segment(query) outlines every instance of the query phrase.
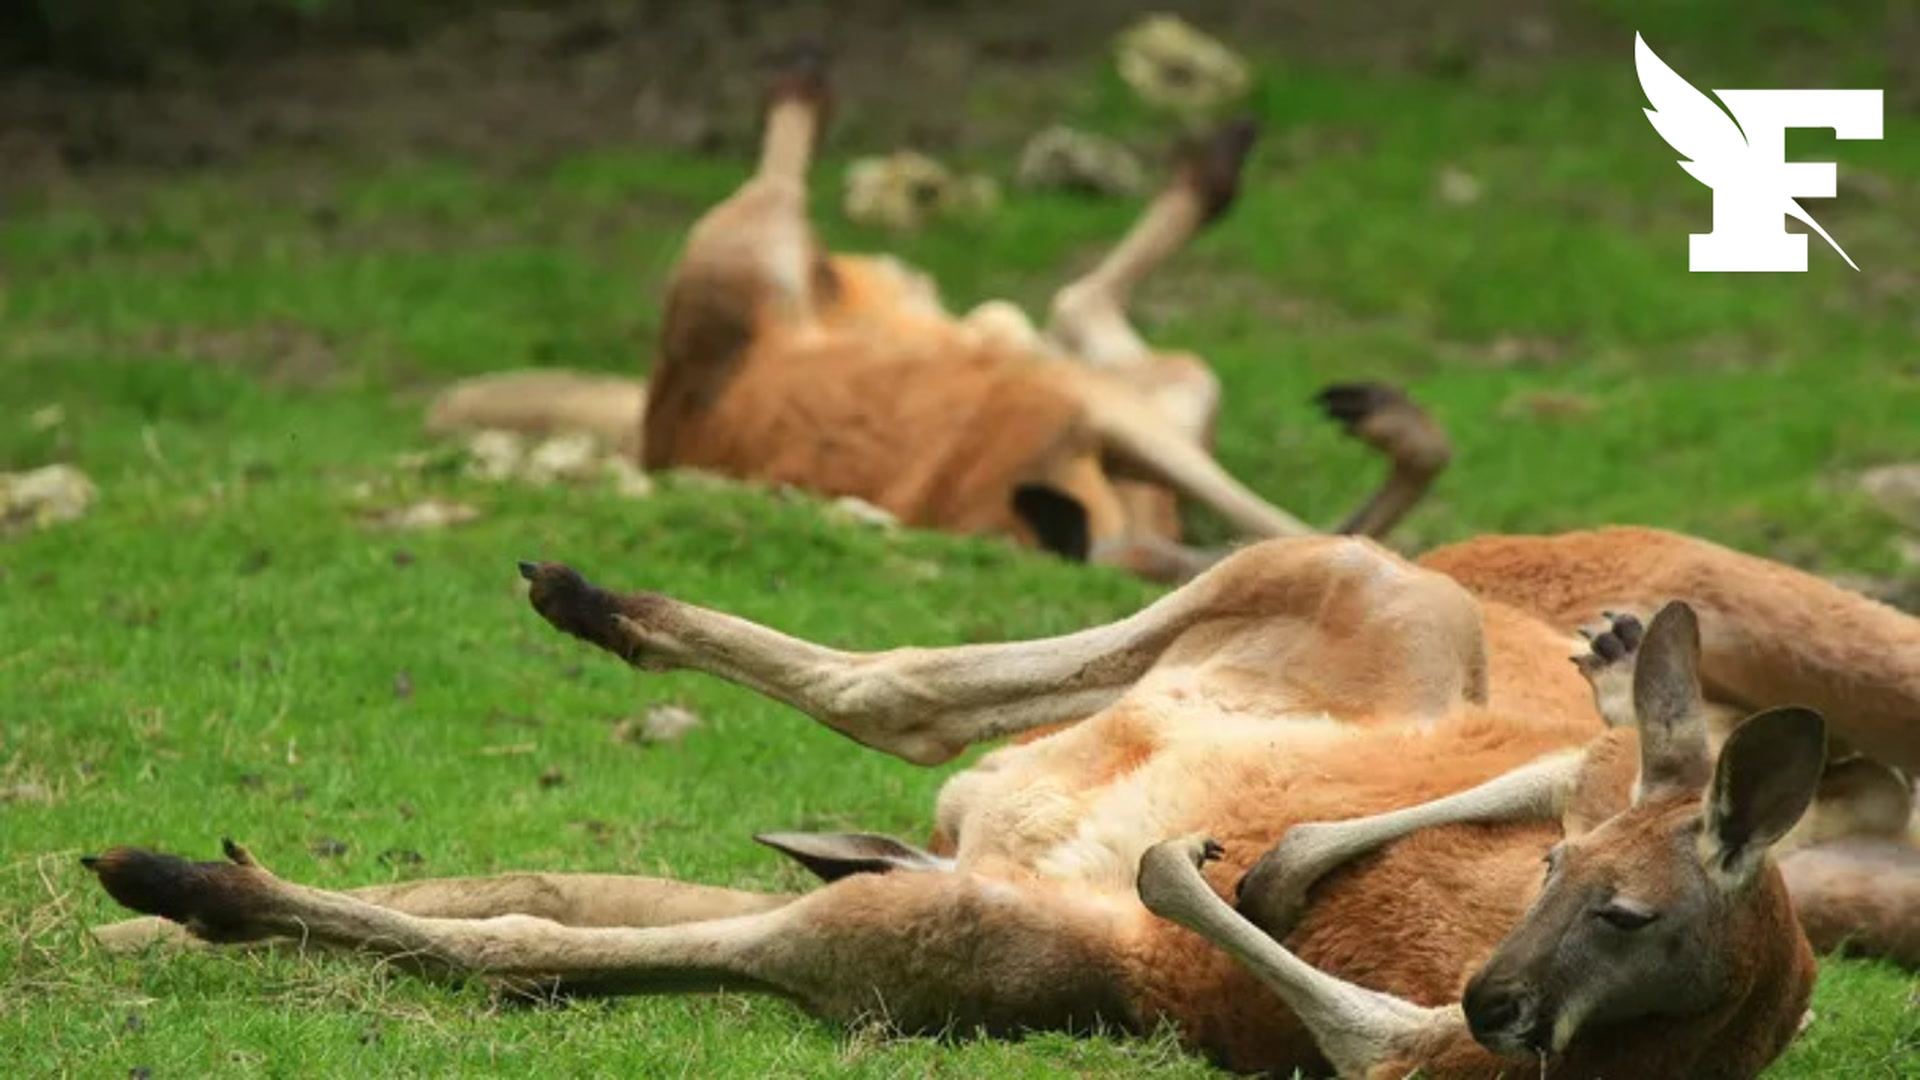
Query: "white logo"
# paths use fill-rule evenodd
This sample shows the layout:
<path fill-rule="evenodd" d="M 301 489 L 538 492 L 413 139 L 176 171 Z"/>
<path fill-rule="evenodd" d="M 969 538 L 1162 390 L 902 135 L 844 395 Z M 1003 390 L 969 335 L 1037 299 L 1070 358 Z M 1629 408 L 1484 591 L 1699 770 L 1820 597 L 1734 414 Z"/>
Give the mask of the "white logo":
<path fill-rule="evenodd" d="M 1690 272 L 1806 271 L 1807 237 L 1785 231 L 1783 213 L 1805 223 L 1858 270 L 1837 242 L 1794 200 L 1799 197 L 1830 198 L 1836 194 L 1836 167 L 1830 163 L 1788 163 L 1784 157 L 1786 128 L 1832 128 L 1839 139 L 1880 139 L 1882 135 L 1882 90 L 1715 90 L 1726 111 L 1665 65 L 1636 33 L 1635 56 L 1640 85 L 1653 108 L 1644 110 L 1657 132 L 1687 159 L 1678 164 L 1713 191 L 1713 232 L 1690 235 Z"/>

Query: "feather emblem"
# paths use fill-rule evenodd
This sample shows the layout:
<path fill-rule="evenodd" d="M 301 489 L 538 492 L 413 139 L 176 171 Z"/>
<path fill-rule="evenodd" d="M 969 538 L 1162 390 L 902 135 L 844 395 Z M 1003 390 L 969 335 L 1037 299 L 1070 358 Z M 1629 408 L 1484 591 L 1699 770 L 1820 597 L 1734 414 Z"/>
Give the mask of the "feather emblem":
<path fill-rule="evenodd" d="M 1638 33 L 1635 46 L 1636 69 L 1644 94 L 1653 107 L 1643 110 L 1656 131 L 1674 149 L 1689 159 L 1677 163 L 1697 180 L 1711 188 L 1734 177 L 1748 166 L 1749 144 L 1735 119 L 1718 103 L 1677 74 L 1654 53 Z M 1821 225 L 1805 212 L 1792 197 L 1782 197 L 1781 212 L 1804 223 L 1821 237 L 1857 271 L 1858 267 Z"/>

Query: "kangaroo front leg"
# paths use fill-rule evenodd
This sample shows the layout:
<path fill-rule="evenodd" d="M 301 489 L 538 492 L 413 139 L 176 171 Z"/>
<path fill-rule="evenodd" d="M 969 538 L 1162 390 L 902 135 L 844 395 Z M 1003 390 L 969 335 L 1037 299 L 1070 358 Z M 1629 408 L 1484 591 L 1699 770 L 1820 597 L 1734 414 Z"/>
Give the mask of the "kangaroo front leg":
<path fill-rule="evenodd" d="M 558 629 L 596 645 L 638 667 L 655 670 L 694 669 L 743 685 L 806 713 L 856 741 L 918 764 L 939 765 L 974 743 L 1086 717 L 1116 700 L 1205 608 L 1205 595 L 1181 589 L 1127 619 L 1088 631 L 1039 641 L 860 654 L 825 648 L 734 617 L 652 593 L 616 594 L 589 583 L 563 565 L 522 563 L 534 608 Z"/>
<path fill-rule="evenodd" d="M 1370 1077 L 1384 1064 L 1425 1059 L 1428 1047 L 1466 1037 L 1465 1017 L 1458 1005 L 1436 1008 L 1424 1007 L 1329 976 L 1298 958 L 1222 901 L 1199 874 L 1199 866 L 1219 855 L 1219 847 L 1203 836 L 1191 836 L 1154 845 L 1142 857 L 1138 879 L 1139 895 L 1146 906 L 1157 915 L 1193 931 L 1230 954 L 1278 995 L 1304 1024 L 1341 1077 Z"/>
<path fill-rule="evenodd" d="M 1115 471 L 1128 477 L 1163 485 L 1219 514 L 1243 535 L 1255 538 L 1294 537 L 1318 534 L 1316 529 L 1259 496 L 1232 475 L 1198 443 L 1179 432 L 1153 404 L 1132 387 L 1100 372 L 1063 365 L 1049 370 L 1049 377 L 1081 403 L 1088 421 Z"/>
<path fill-rule="evenodd" d="M 1605 723 L 1612 728 L 1631 728 L 1636 724 L 1632 696 L 1636 654 L 1645 629 L 1638 618 L 1630 614 L 1620 615 L 1605 611 L 1606 627 L 1596 631 L 1583 628 L 1579 630 L 1589 643 L 1589 651 L 1572 659 L 1593 690 L 1596 708 Z"/>
<path fill-rule="evenodd" d="M 1306 909 L 1309 889 L 1323 876 L 1349 861 L 1426 828 L 1462 823 L 1558 819 L 1585 768 L 1583 751 L 1567 751 L 1539 759 L 1468 790 L 1413 806 L 1370 816 L 1338 821 L 1295 824 L 1241 879 L 1236 888 L 1238 912 L 1276 940 L 1285 939 Z"/>

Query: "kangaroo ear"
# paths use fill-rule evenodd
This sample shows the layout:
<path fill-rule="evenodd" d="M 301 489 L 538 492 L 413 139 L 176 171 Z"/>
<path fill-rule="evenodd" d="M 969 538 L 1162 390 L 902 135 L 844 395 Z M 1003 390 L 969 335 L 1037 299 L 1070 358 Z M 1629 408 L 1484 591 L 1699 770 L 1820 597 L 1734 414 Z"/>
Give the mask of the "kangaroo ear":
<path fill-rule="evenodd" d="M 1661 608 L 1647 626 L 1636 660 L 1632 692 L 1641 749 L 1641 772 L 1635 791 L 1636 802 L 1652 793 L 1700 790 L 1707 781 L 1711 765 L 1698 667 L 1701 646 L 1697 617 L 1685 602 L 1674 601 Z"/>
<path fill-rule="evenodd" d="M 1826 764 L 1825 724 L 1821 716 L 1808 708 L 1790 707 L 1769 710 L 1748 718 L 1733 731 L 1723 747 L 1704 806 L 1702 856 L 1710 872 L 1729 887 L 1737 887 L 1754 878 L 1769 848 L 1796 825 L 1813 801 Z"/>
<path fill-rule="evenodd" d="M 888 836 L 868 833 L 810 833 L 784 832 L 755 835 L 754 840 L 793 858 L 828 883 L 856 873 L 884 873 L 892 871 L 936 871 L 953 869 L 953 863 Z"/>

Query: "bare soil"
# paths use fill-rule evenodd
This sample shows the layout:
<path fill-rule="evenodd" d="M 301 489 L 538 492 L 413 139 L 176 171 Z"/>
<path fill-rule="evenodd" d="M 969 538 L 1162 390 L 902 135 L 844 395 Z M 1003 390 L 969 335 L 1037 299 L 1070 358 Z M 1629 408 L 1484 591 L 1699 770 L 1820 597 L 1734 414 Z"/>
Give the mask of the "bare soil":
<path fill-rule="evenodd" d="M 1170 9 L 1240 48 L 1267 56 L 1464 75 L 1489 65 L 1547 60 L 1616 38 L 1621 28 L 1555 0 L 1371 0 L 1365 4 L 1293 0 L 1198 0 L 1178 4 L 1133 0 L 1009 4 L 988 0 L 801 0 L 778 4 L 733 0 L 622 3 L 571 0 L 535 10 L 487 5 L 398 44 L 372 38 L 261 46 L 235 55 L 160 57 L 136 77 L 104 82 L 46 69 L 0 73 L 0 187 L 19 191 L 110 172 L 190 169 L 288 151 L 372 156 L 452 154 L 511 167 L 594 145 L 643 144 L 701 152 L 732 152 L 751 143 L 764 68 L 796 39 L 822 41 L 833 56 L 842 127 L 858 127 L 861 144 L 912 145 L 938 152 L 1002 144 L 1028 135 L 1033 116 L 965 116 L 949 107 L 976 78 L 1027 80 L 1079 69 L 1107 50 L 1119 29 L 1146 12 Z"/>

